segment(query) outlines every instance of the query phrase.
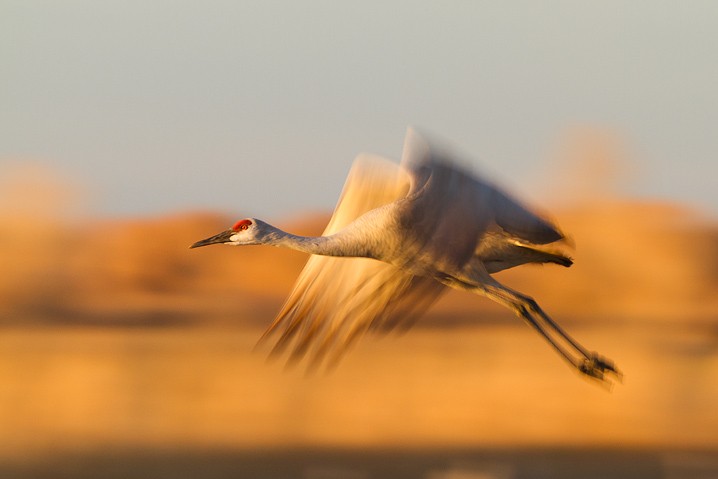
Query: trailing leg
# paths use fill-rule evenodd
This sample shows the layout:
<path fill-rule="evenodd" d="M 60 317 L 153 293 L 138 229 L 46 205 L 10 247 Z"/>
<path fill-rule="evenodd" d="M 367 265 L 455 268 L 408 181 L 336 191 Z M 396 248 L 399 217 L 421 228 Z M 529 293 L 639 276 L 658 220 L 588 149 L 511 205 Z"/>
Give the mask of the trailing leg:
<path fill-rule="evenodd" d="M 594 352 L 589 351 L 574 339 L 561 327 L 547 315 L 533 299 L 504 286 L 496 281 L 487 273 L 482 274 L 478 272 L 470 277 L 462 275 L 458 277 L 447 275 L 441 275 L 436 278 L 447 286 L 485 296 L 511 309 L 544 337 L 559 355 L 580 373 L 611 384 L 605 374 L 613 374 L 620 382 L 622 375 L 612 362 Z"/>

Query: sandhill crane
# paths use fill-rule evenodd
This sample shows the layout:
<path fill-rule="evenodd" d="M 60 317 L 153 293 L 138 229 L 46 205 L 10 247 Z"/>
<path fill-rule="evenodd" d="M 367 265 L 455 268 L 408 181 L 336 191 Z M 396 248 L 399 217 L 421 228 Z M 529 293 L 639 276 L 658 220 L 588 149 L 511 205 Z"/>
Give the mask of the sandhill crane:
<path fill-rule="evenodd" d="M 322 237 L 305 237 L 287 233 L 256 218 L 238 220 L 232 228 L 193 244 L 191 248 L 214 244 L 245 245 L 263 244 L 289 248 L 312 254 L 280 312 L 262 338 L 279 335 L 273 352 L 278 353 L 290 347 L 292 358 L 299 359 L 308 352 L 316 363 L 327 357 L 331 364 L 363 333 L 370 330 L 386 331 L 396 326 L 409 324 L 448 287 L 482 295 L 508 307 L 539 332 L 571 366 L 581 373 L 610 385 L 609 374 L 621 379 L 621 374 L 611 361 L 583 347 L 546 314 L 532 298 L 505 287 L 492 277 L 492 273 L 527 263 L 555 263 L 567 267 L 572 264 L 571 258 L 543 246 L 562 240 L 563 235 L 555 226 L 531 212 L 497 187 L 457 165 L 451 155 L 439 149 L 410 128 L 407 133 L 400 165 L 374 156 L 360 155 L 354 163 L 337 206 Z"/>

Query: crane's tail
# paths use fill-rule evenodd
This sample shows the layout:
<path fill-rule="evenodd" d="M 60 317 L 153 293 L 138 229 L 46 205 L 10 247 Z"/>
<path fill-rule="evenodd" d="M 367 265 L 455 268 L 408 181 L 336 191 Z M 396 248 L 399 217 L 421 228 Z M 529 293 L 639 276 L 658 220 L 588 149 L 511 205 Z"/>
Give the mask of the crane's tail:
<path fill-rule="evenodd" d="M 531 263 L 554 263 L 568 268 L 573 264 L 573 260 L 562 252 L 545 246 L 532 244 L 503 232 L 488 232 L 481 239 L 475 252 L 474 261 L 478 260 L 490 274 L 521 265 Z"/>
<path fill-rule="evenodd" d="M 527 258 L 527 263 L 554 263 L 566 267 L 570 267 L 573 263 L 573 259 L 560 252 L 556 252 L 543 250 L 537 248 L 529 245 L 525 245 L 515 244 L 514 248 L 522 250 L 525 254 Z"/>

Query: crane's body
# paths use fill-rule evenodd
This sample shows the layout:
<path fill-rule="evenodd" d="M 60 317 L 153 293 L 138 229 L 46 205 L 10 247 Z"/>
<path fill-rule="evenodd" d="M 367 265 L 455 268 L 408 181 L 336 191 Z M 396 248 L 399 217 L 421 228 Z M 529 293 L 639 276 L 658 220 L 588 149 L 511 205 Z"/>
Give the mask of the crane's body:
<path fill-rule="evenodd" d="M 570 267 L 572 259 L 544 246 L 562 240 L 563 235 L 554 225 L 536 215 L 493 185 L 457 166 L 450 156 L 437 150 L 409 128 L 400 166 L 375 157 L 361 156 L 355 162 L 329 225 L 321 237 L 306 237 L 290 234 L 255 218 L 238 221 L 231 229 L 196 243 L 192 247 L 220 244 L 241 245 L 264 244 L 290 248 L 312 254 L 286 303 L 264 337 L 281 331 L 274 351 L 279 352 L 291 345 L 295 359 L 311 352 L 315 360 L 338 356 L 366 330 L 384 330 L 411 323 L 448 287 L 486 296 L 510 308 L 538 331 L 566 361 L 585 375 L 607 381 L 606 373 L 621 375 L 610 361 L 586 350 L 545 314 L 534 300 L 502 285 L 490 274 L 526 263 L 553 263 Z"/>

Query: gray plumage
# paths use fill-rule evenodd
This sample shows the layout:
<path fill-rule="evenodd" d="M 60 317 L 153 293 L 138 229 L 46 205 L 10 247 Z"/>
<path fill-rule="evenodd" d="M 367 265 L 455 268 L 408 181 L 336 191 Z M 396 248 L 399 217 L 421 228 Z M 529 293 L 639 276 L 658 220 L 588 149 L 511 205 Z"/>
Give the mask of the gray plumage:
<path fill-rule="evenodd" d="M 526 263 L 553 263 L 570 267 L 571 258 L 543 246 L 563 239 L 563 235 L 555 226 L 535 214 L 494 185 L 458 166 L 452 158 L 409 128 L 400 166 L 375 156 L 360 155 L 353 165 L 332 218 L 321 237 L 305 237 L 289 234 L 253 217 L 238 223 L 233 229 L 196 243 L 192 247 L 221 243 L 237 245 L 266 244 L 296 249 L 312 254 L 300 275 L 289 297 L 262 339 L 275 338 L 274 354 L 290 349 L 291 358 L 298 359 L 309 354 L 315 364 L 325 360 L 331 365 L 358 338 L 370 330 L 385 331 L 396 327 L 409 325 L 429 307 L 448 286 L 488 297 L 508 307 L 538 331 L 565 360 L 583 374 L 608 382 L 607 372 L 620 378 L 620 373 L 610 361 L 584 348 L 543 312 L 535 301 L 498 283 L 490 274 Z"/>

